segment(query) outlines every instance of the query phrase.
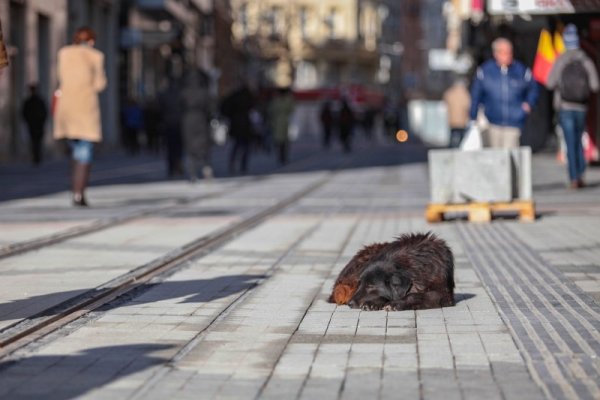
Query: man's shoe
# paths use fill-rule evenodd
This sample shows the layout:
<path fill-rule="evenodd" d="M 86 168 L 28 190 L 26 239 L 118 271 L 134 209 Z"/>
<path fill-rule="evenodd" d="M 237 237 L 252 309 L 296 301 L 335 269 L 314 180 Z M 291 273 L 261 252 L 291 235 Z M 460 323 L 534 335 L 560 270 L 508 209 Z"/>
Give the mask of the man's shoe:
<path fill-rule="evenodd" d="M 579 187 L 578 181 L 576 180 L 570 182 L 569 187 L 571 189 L 578 189 Z"/>
<path fill-rule="evenodd" d="M 213 171 L 212 167 L 208 166 L 204 166 L 202 169 L 203 176 L 205 180 L 211 180 L 213 177 Z"/>
<path fill-rule="evenodd" d="M 88 205 L 84 196 L 82 195 L 77 194 L 73 195 L 73 205 L 77 207 L 88 207 Z"/>

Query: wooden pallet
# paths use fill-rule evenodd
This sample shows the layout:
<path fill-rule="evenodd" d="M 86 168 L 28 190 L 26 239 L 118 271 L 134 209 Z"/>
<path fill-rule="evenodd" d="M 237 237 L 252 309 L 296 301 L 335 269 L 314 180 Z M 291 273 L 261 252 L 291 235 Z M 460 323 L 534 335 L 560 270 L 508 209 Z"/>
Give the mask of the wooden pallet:
<path fill-rule="evenodd" d="M 474 202 L 462 204 L 428 204 L 425 214 L 427 222 L 440 222 L 444 220 L 444 214 L 452 212 L 457 213 L 467 213 L 469 222 L 487 222 L 491 221 L 493 212 L 517 212 L 521 221 L 535 221 L 535 206 L 533 201 L 513 201 L 511 202 L 500 202 L 496 203 L 480 202 Z"/>

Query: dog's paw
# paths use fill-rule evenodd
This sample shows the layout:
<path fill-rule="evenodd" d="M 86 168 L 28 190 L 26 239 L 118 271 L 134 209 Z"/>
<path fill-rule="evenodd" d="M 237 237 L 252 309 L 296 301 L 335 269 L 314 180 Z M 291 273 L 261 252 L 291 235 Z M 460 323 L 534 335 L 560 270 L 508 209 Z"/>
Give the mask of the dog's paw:
<path fill-rule="evenodd" d="M 394 302 L 386 304 L 383 308 L 384 310 L 389 312 L 390 311 L 401 311 L 407 309 L 403 306 L 405 305 L 401 302 Z"/>
<path fill-rule="evenodd" d="M 385 303 L 380 302 L 376 301 L 366 301 L 361 305 L 361 309 L 365 311 L 373 311 L 382 310 L 385 304 Z"/>

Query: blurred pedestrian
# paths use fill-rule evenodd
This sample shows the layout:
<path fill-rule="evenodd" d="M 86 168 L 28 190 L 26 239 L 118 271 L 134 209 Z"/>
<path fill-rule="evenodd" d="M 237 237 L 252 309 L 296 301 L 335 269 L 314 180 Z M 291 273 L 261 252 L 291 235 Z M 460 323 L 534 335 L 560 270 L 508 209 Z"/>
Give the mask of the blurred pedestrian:
<path fill-rule="evenodd" d="M 343 148 L 345 153 L 350 153 L 352 149 L 352 136 L 355 123 L 355 116 L 353 111 L 349 103 L 346 99 L 342 99 L 341 106 L 338 117 L 338 123 L 340 139 L 342 143 Z"/>
<path fill-rule="evenodd" d="M 484 105 L 484 113 L 490 124 L 489 128 L 485 131 L 484 142 L 487 146 L 497 148 L 519 148 L 521 131 L 527 117 L 536 103 L 539 90 L 537 84 L 533 78 L 531 70 L 521 63 L 513 59 L 513 47 L 510 41 L 504 38 L 498 38 L 492 43 L 493 59 L 484 62 L 476 71 L 476 76 L 471 88 L 471 104 L 470 115 L 471 123 L 475 123 L 480 104 Z"/>
<path fill-rule="evenodd" d="M 3 38 L 2 32 L 1 21 L 0 22 L 0 72 L 4 67 L 8 66 L 9 62 L 8 56 Z"/>
<path fill-rule="evenodd" d="M 362 126 L 366 139 L 370 141 L 373 139 L 373 131 L 375 122 L 375 118 L 377 113 L 376 109 L 372 105 L 368 105 L 365 110 L 362 119 Z"/>
<path fill-rule="evenodd" d="M 42 162 L 42 147 L 45 124 L 48 112 L 47 107 L 43 99 L 37 94 L 37 87 L 34 83 L 29 86 L 29 95 L 25 100 L 23 104 L 22 111 L 23 118 L 27 125 L 30 139 L 32 158 L 33 164 L 37 166 Z"/>
<path fill-rule="evenodd" d="M 293 114 L 295 104 L 293 95 L 290 89 L 286 87 L 284 88 L 279 88 L 273 99 L 271 101 L 269 107 L 269 120 L 274 140 L 278 150 L 278 159 L 280 164 L 283 165 L 287 163 L 289 159 L 289 127 L 291 115 Z"/>
<path fill-rule="evenodd" d="M 450 147 L 457 148 L 463 139 L 469 121 L 470 101 L 470 95 L 467 89 L 466 82 L 462 79 L 458 79 L 443 93 L 443 99 L 447 108 L 447 114 L 450 131 Z"/>
<path fill-rule="evenodd" d="M 182 160 L 183 154 L 183 142 L 181 128 L 182 117 L 181 86 L 179 79 L 175 78 L 171 78 L 166 89 L 159 94 L 158 100 L 160 115 L 159 131 L 165 142 L 167 153 L 167 174 L 169 178 L 180 176 L 183 174 Z"/>
<path fill-rule="evenodd" d="M 185 83 L 181 95 L 181 102 L 183 111 L 182 130 L 189 179 L 194 183 L 197 179 L 197 168 L 199 164 L 202 168 L 202 174 L 205 179 L 211 179 L 213 175 L 213 170 L 211 164 L 211 154 L 212 142 L 210 126 L 210 121 L 212 113 L 212 103 L 208 88 L 209 80 L 208 75 L 199 70 L 191 70 L 186 74 Z"/>
<path fill-rule="evenodd" d="M 255 135 L 250 117 L 250 113 L 255 106 L 255 99 L 254 95 L 246 83 L 243 83 L 242 86 L 235 90 L 224 99 L 221 105 L 220 110 L 221 114 L 229 120 L 229 134 L 233 141 L 233 145 L 229 157 L 229 174 L 235 174 L 238 170 L 238 164 L 240 173 L 246 174 L 248 168 L 249 156 L 251 141 Z"/>
<path fill-rule="evenodd" d="M 148 150 L 153 153 L 158 153 L 159 147 L 159 135 L 160 113 L 158 102 L 156 98 L 150 98 L 145 101 L 142 108 L 144 132 L 146 137 L 146 145 Z"/>
<path fill-rule="evenodd" d="M 77 29 L 74 35 L 74 43 L 60 49 L 58 55 L 58 74 L 60 97 L 57 103 L 55 112 L 54 139 L 67 139 L 72 152 L 72 180 L 73 202 L 74 206 L 88 206 L 84 193 L 87 186 L 93 154 L 94 143 L 100 142 L 102 138 L 98 93 L 106 87 L 106 78 L 104 70 L 104 55 L 94 48 L 96 36 L 92 29 L 84 27 Z"/>
<path fill-rule="evenodd" d="M 546 84 L 549 89 L 556 89 L 554 93 L 554 106 L 558 113 L 558 120 L 564 136 L 567 152 L 567 161 L 570 187 L 574 189 L 584 187 L 583 175 L 586 167 L 582 143 L 582 138 L 585 127 L 586 115 L 590 94 L 598 91 L 599 87 L 598 75 L 593 62 L 579 47 L 579 38 L 576 26 L 568 23 L 563 32 L 563 39 L 566 50 L 555 62 L 549 76 Z"/>
<path fill-rule="evenodd" d="M 253 109 L 250 113 L 251 119 L 256 136 L 255 137 L 257 141 L 257 148 L 270 155 L 273 145 L 273 133 L 269 121 L 269 107 L 275 94 L 274 90 L 270 90 L 265 88 L 260 88 L 256 97 L 256 103 Z"/>
<path fill-rule="evenodd" d="M 320 119 L 323 131 L 323 139 L 322 143 L 324 148 L 329 148 L 331 144 L 331 140 L 334 123 L 334 116 L 332 108 L 332 104 L 330 100 L 326 100 L 323 104 L 320 111 Z"/>
<path fill-rule="evenodd" d="M 123 143 L 127 152 L 131 155 L 139 153 L 140 148 L 139 139 L 139 135 L 144 126 L 143 113 L 142 109 L 138 103 L 134 98 L 129 98 L 122 112 L 123 128 Z"/>
<path fill-rule="evenodd" d="M 399 111 L 397 106 L 397 102 L 391 99 L 386 98 L 384 105 L 383 112 L 383 120 L 385 133 L 388 139 L 396 140 L 396 133 L 398 130 L 400 125 L 399 122 Z"/>

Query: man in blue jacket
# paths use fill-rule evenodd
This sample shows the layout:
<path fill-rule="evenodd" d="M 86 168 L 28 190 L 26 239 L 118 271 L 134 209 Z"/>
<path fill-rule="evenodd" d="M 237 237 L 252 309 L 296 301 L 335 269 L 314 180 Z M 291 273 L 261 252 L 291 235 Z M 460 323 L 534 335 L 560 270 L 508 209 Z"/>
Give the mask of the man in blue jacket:
<path fill-rule="evenodd" d="M 499 38 L 492 43 L 493 59 L 485 62 L 477 69 L 476 77 L 472 85 L 470 117 L 472 121 L 476 121 L 479 105 L 483 105 L 485 115 L 491 125 L 483 138 L 486 145 L 495 148 L 515 148 L 519 146 L 521 132 L 526 118 L 534 106 L 538 96 L 538 84 L 533 80 L 531 70 L 521 63 L 513 59 L 513 48 L 510 40 Z"/>

